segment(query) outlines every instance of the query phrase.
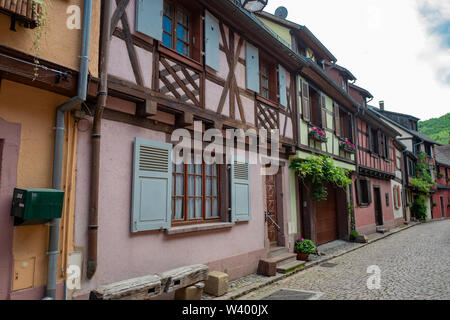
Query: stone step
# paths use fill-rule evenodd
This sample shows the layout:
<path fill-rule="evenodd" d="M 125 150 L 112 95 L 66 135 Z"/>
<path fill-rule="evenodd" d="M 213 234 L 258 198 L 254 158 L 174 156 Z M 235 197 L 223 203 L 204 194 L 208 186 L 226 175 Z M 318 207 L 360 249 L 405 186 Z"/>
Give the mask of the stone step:
<path fill-rule="evenodd" d="M 388 229 L 383 226 L 377 226 L 376 228 L 376 232 L 379 233 L 385 234 L 384 233 L 388 232 Z"/>
<path fill-rule="evenodd" d="M 289 252 L 289 249 L 285 247 L 271 247 L 267 255 L 267 258 L 272 258 Z"/>
<path fill-rule="evenodd" d="M 277 267 L 283 264 L 291 262 L 296 261 L 297 257 L 297 255 L 293 253 L 283 253 L 279 255 L 271 258 L 263 259 L 268 262 L 276 264 Z"/>
<path fill-rule="evenodd" d="M 305 265 L 305 261 L 300 261 L 296 260 L 291 262 L 280 264 L 282 265 L 277 266 L 277 271 L 278 273 L 287 274 L 300 270 L 304 269 Z"/>

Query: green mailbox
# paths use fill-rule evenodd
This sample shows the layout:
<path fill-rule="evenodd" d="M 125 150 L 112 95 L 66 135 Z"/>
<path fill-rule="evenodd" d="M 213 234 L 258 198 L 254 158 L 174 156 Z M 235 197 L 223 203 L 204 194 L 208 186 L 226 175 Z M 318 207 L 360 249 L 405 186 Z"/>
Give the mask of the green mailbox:
<path fill-rule="evenodd" d="M 61 218 L 64 198 L 64 191 L 48 189 L 23 189 L 15 188 L 14 193 L 11 214 L 14 218 L 14 226 L 25 225 L 31 225 L 42 224 L 54 219 Z"/>

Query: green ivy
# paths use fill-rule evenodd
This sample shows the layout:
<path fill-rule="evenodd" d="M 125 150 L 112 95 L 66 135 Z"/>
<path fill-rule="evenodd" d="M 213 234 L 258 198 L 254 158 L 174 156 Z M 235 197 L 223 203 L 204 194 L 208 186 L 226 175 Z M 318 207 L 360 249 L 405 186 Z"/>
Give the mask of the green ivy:
<path fill-rule="evenodd" d="M 317 201 L 326 200 L 328 196 L 327 188 L 325 186 L 326 183 L 332 184 L 340 188 L 345 188 L 351 184 L 351 179 L 348 177 L 349 171 L 345 169 L 335 166 L 332 158 L 327 156 L 311 156 L 304 160 L 294 160 L 289 167 L 298 173 L 300 179 L 305 183 L 305 181 L 310 181 L 312 186 L 311 195 L 313 199 Z"/>
<path fill-rule="evenodd" d="M 411 185 L 417 189 L 418 189 L 421 194 L 429 195 L 432 188 L 436 186 L 430 174 L 431 167 L 427 162 L 427 154 L 422 151 L 419 155 L 419 159 L 416 168 L 416 177 L 411 180 Z"/>
<path fill-rule="evenodd" d="M 421 221 L 425 221 L 427 216 L 427 212 L 426 203 L 427 198 L 423 195 L 419 195 L 414 201 L 411 208 L 412 212 L 417 219 Z"/>

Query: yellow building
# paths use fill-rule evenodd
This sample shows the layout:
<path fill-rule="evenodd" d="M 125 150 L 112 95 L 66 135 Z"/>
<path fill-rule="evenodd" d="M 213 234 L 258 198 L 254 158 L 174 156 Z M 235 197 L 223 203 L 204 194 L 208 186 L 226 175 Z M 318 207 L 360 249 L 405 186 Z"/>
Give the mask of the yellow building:
<path fill-rule="evenodd" d="M 91 78 L 98 78 L 98 51 L 100 20 L 100 1 L 62 0 L 44 0 L 42 6 L 27 7 L 31 1 L 0 2 L 0 207 L 0 289 L 0 299 L 41 299 L 49 295 L 45 291 L 47 281 L 50 226 L 46 224 L 14 227 L 10 211 L 14 188 L 40 188 L 53 189 L 55 184 L 52 180 L 54 168 L 55 138 L 55 123 L 57 108 L 76 96 L 79 88 L 78 81 L 82 76 L 80 65 L 83 44 L 89 43 L 89 56 L 88 71 Z M 57 298 L 64 296 L 63 280 L 66 276 L 67 260 L 73 249 L 73 227 L 76 154 L 78 122 L 68 111 L 65 115 L 65 124 L 62 166 L 61 187 L 65 194 L 63 213 L 60 223 L 57 276 Z M 82 33 L 87 22 L 91 24 L 90 33 Z M 83 14 L 92 18 L 83 20 Z M 42 26 L 33 28 L 37 23 Z"/>

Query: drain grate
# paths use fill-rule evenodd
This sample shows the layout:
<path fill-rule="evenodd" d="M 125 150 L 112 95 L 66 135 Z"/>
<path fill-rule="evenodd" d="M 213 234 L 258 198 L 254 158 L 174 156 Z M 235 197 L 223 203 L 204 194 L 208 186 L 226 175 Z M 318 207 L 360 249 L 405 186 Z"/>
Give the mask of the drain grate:
<path fill-rule="evenodd" d="M 333 263 L 323 263 L 319 266 L 327 268 L 333 268 L 337 266 L 337 264 Z"/>
<path fill-rule="evenodd" d="M 262 299 L 263 300 L 314 300 L 321 296 L 322 294 L 320 293 L 307 291 L 291 290 L 286 289 L 282 289 L 277 291 Z"/>

